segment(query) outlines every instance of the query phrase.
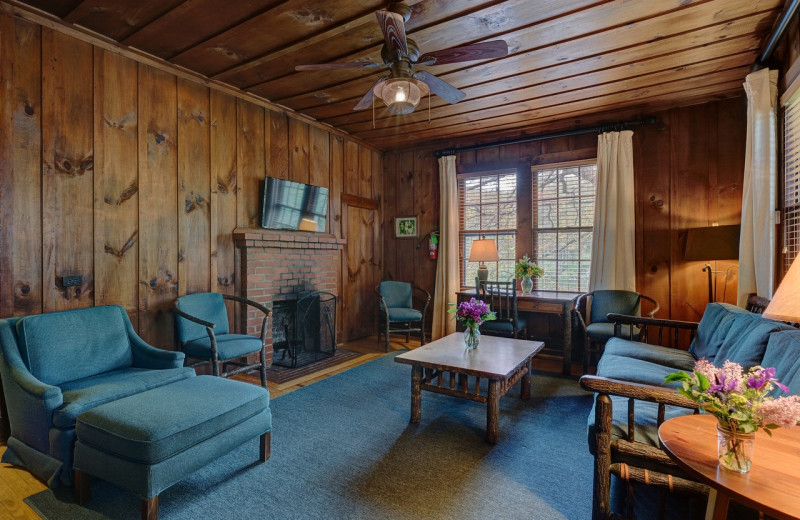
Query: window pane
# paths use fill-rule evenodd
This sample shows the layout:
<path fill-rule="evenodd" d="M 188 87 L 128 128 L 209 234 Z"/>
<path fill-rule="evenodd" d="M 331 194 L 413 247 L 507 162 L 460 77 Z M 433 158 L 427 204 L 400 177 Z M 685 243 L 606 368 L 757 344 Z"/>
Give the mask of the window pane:
<path fill-rule="evenodd" d="M 499 218 L 498 229 L 513 229 L 517 227 L 517 209 L 516 202 L 501 203 L 499 207 Z"/>
<path fill-rule="evenodd" d="M 557 183 L 557 170 L 540 170 L 537 174 L 538 198 L 541 199 L 548 199 L 557 197 L 557 192 L 558 188 Z"/>
<path fill-rule="evenodd" d="M 464 191 L 464 199 L 463 204 L 480 204 L 480 178 L 473 178 L 471 179 L 467 179 L 463 181 Z"/>
<path fill-rule="evenodd" d="M 464 230 L 480 230 L 480 206 L 475 206 L 464 206 Z"/>
<path fill-rule="evenodd" d="M 498 255 L 500 259 L 515 259 L 515 235 L 500 235 L 497 240 Z"/>
<path fill-rule="evenodd" d="M 558 234 L 559 245 L 558 258 L 561 259 L 579 259 L 579 232 L 575 231 L 563 231 Z"/>
<path fill-rule="evenodd" d="M 570 291 L 579 291 L 580 283 L 580 278 L 579 261 L 563 261 L 559 263 L 559 290 Z"/>
<path fill-rule="evenodd" d="M 557 282 L 558 275 L 557 270 L 557 261 L 552 261 L 542 260 L 537 262 L 544 270 L 544 274 L 538 281 L 538 286 L 540 290 L 557 290 L 558 287 Z"/>
<path fill-rule="evenodd" d="M 514 266 L 515 260 L 502 260 L 498 262 L 498 276 L 497 280 L 503 281 L 507 281 L 514 277 Z"/>
<path fill-rule="evenodd" d="M 498 181 L 496 175 L 491 177 L 481 177 L 481 203 L 485 204 L 493 202 L 498 202 Z"/>
<path fill-rule="evenodd" d="M 558 200 L 558 215 L 559 213 L 558 223 L 559 227 L 578 227 L 580 224 L 580 199 L 576 197 L 571 197 L 569 198 L 563 198 Z"/>
<path fill-rule="evenodd" d="M 483 205 L 481 208 L 481 225 L 480 229 L 485 230 L 489 230 L 498 229 L 498 207 L 495 203 L 490 205 Z"/>
<path fill-rule="evenodd" d="M 580 231 L 580 259 L 583 260 L 587 260 L 587 261 L 591 259 L 592 242 L 592 231 Z"/>
<path fill-rule="evenodd" d="M 499 198 L 500 202 L 511 202 L 516 203 L 516 174 L 500 175 L 499 182 Z"/>
<path fill-rule="evenodd" d="M 578 175 L 578 167 L 559 169 L 558 193 L 559 197 L 563 197 L 574 196 L 578 194 L 578 186 L 579 182 Z"/>
<path fill-rule="evenodd" d="M 538 228 L 554 228 L 558 226 L 557 207 L 557 200 L 549 200 L 545 201 L 540 201 L 538 205 Z"/>
<path fill-rule="evenodd" d="M 539 259 L 556 259 L 558 256 L 558 243 L 557 238 L 558 236 L 556 231 L 541 232 L 541 230 L 538 234 L 537 247 Z"/>
<path fill-rule="evenodd" d="M 595 202 L 593 194 L 591 197 L 582 197 L 580 203 L 581 216 L 580 219 L 580 226 L 587 227 L 592 227 L 594 219 L 594 204 Z"/>

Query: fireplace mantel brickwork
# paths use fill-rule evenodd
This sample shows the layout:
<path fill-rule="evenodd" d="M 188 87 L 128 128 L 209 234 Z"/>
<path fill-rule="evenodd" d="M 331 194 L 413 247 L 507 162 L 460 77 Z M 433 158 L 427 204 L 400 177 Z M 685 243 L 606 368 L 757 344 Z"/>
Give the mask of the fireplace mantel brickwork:
<path fill-rule="evenodd" d="M 293 293 L 304 291 L 325 291 L 337 295 L 340 261 L 339 253 L 343 248 L 346 241 L 327 234 L 253 229 L 234 229 L 234 238 L 238 259 L 237 265 L 240 295 L 258 302 L 265 303 L 291 298 Z M 255 311 L 249 310 L 247 316 L 243 316 L 241 322 L 247 334 L 258 335 L 262 320 Z M 272 356 L 272 322 L 267 333 L 267 361 L 271 364 Z"/>

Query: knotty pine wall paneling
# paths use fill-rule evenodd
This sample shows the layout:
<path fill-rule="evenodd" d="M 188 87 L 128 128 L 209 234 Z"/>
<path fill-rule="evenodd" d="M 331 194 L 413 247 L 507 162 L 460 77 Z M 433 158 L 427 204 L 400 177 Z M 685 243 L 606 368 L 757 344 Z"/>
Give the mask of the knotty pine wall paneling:
<path fill-rule="evenodd" d="M 43 296 L 42 262 L 42 166 L 41 157 L 42 132 L 41 77 L 41 27 L 12 17 L 0 16 L 0 83 L 2 90 L 0 101 L 0 193 L 0 250 L 3 260 L 0 264 L 0 308 L 3 316 L 32 314 L 42 312 Z M 23 62 L 26 67 L 14 66 Z"/>
<path fill-rule="evenodd" d="M 258 227 L 260 183 L 267 175 L 330 187 L 330 220 L 328 232 L 340 238 L 347 233 L 355 243 L 342 253 L 341 262 L 352 266 L 353 276 L 340 284 L 339 331 L 373 335 L 371 291 L 382 275 L 381 196 L 383 189 L 383 155 L 357 141 L 251 101 L 139 62 L 103 43 L 92 44 L 5 14 L 0 15 L 0 218 L 0 317 L 117 303 L 125 308 L 140 335 L 151 344 L 174 349 L 172 307 L 180 294 L 211 290 L 236 295 L 238 266 L 231 232 L 237 227 Z M 341 195 L 345 192 L 368 199 L 373 209 L 358 208 L 347 222 Z M 63 289 L 59 278 L 65 275 L 81 275 L 82 286 Z"/>
<path fill-rule="evenodd" d="M 735 224 L 740 221 L 744 152 L 746 111 L 743 97 L 675 108 L 655 113 L 659 124 L 634 128 L 634 155 L 636 210 L 636 258 L 638 291 L 658 299 L 661 307 L 658 317 L 695 321 L 700 319 L 708 302 L 706 276 L 702 269 L 704 262 L 683 262 L 686 229 L 695 227 Z M 386 153 L 384 164 L 384 188 L 386 195 L 384 247 L 384 278 L 414 281 L 433 293 L 436 265 L 421 251 L 415 252 L 410 241 L 394 239 L 393 218 L 398 216 L 421 215 L 420 235 L 438 227 L 439 205 L 431 203 L 429 193 L 439 191 L 438 168 L 430 148 Z M 458 172 L 487 171 L 508 168 L 518 168 L 518 229 L 529 229 L 532 221 L 530 167 L 590 158 L 596 156 L 597 134 L 585 134 L 574 136 L 460 152 L 457 157 Z M 718 275 L 717 300 L 735 303 L 738 263 L 719 261 L 717 269 L 726 273 Z M 536 255 L 528 232 L 521 232 L 517 238 L 517 258 L 528 253 Z M 492 142 L 491 135 L 476 139 L 442 144 L 441 148 Z M 540 324 L 536 325 L 557 331 L 557 324 Z M 649 114 L 627 114 L 626 118 L 634 119 Z"/>

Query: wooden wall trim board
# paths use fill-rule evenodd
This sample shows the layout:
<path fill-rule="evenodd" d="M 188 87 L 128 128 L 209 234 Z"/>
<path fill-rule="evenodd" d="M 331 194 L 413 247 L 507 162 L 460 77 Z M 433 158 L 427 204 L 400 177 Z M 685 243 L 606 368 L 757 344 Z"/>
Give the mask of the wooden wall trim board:
<path fill-rule="evenodd" d="M 186 77 L 164 67 L 154 67 L 121 53 L 16 16 L 6 8 L 0 13 L 0 214 L 3 224 L 0 228 L 0 317 L 109 304 L 123 305 L 140 335 L 154 346 L 173 348 L 172 309 L 176 296 L 212 290 L 232 294 L 238 292 L 237 257 L 232 234 L 236 227 L 259 227 L 260 185 L 267 174 L 330 188 L 331 221 L 327 232 L 339 239 L 346 235 L 354 239 L 340 255 L 341 263 L 351 267 L 343 296 L 340 329 L 360 334 L 374 333 L 370 320 L 363 320 L 363 309 L 372 309 L 372 288 L 382 273 L 381 210 L 383 154 L 351 138 Z M 82 286 L 64 288 L 59 281 L 62 275 L 81 275 Z M 352 208 L 348 217 L 346 189 L 368 208 Z"/>
<path fill-rule="evenodd" d="M 17 17 L 85 42 L 110 52 L 116 53 L 138 62 L 172 74 L 180 78 L 198 83 L 204 86 L 253 103 L 271 111 L 285 114 L 289 117 L 324 130 L 330 133 L 343 136 L 356 142 L 361 146 L 380 151 L 377 147 L 329 124 L 318 121 L 312 117 L 297 112 L 292 109 L 269 100 L 255 94 L 249 93 L 213 78 L 209 78 L 185 68 L 170 63 L 157 57 L 134 48 L 125 46 L 111 39 L 79 26 L 69 25 L 54 16 L 30 6 L 14 0 L 1 0 L 0 5 L 0 12 Z"/>

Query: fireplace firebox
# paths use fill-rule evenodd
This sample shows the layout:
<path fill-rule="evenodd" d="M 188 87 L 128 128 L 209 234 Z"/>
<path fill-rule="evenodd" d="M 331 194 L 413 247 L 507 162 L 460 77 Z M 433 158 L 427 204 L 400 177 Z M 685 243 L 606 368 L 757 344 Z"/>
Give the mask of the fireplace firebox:
<path fill-rule="evenodd" d="M 272 336 L 273 342 L 273 364 L 291 368 L 296 368 L 333 355 L 336 351 L 336 310 L 337 300 L 336 295 L 326 292 L 315 291 L 287 295 L 286 299 L 273 302 Z"/>

